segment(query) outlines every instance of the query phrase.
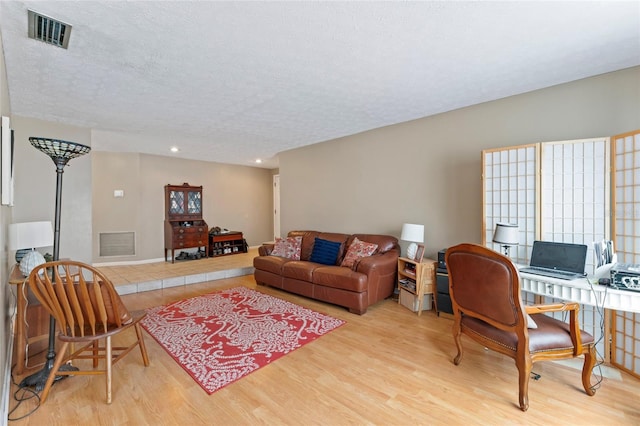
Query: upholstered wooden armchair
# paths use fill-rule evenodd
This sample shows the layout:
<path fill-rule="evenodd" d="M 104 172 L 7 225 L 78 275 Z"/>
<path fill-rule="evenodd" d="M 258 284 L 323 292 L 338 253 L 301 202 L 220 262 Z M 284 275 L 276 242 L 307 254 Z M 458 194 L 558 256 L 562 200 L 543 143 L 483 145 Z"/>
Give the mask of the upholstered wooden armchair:
<path fill-rule="evenodd" d="M 58 352 L 41 396 L 41 403 L 45 402 L 56 376 L 106 374 L 106 382 L 107 404 L 112 402 L 112 365 L 121 359 L 135 347 L 139 346 L 144 365 L 148 366 L 149 362 L 139 321 L 147 314 L 143 311 L 139 312 L 129 312 L 123 304 L 112 283 L 103 273 L 89 265 L 79 262 L 66 260 L 45 263 L 33 269 L 29 277 L 29 286 L 44 308 L 55 318 L 59 332 L 57 337 L 62 344 Z M 112 346 L 112 337 L 131 328 L 135 329 L 135 340 L 127 346 Z M 93 369 L 82 370 L 72 369 L 60 369 L 61 365 L 71 360 L 88 359 L 92 360 Z M 104 361 L 102 368 L 98 369 L 100 360 Z M 104 346 L 99 344 L 104 339 Z"/>
<path fill-rule="evenodd" d="M 461 244 L 447 249 L 445 257 L 450 279 L 450 292 L 454 313 L 453 337 L 458 351 L 453 363 L 458 366 L 462 360 L 463 350 L 461 335 L 464 334 L 487 348 L 514 358 L 519 375 L 519 406 L 525 412 L 528 408 L 528 386 L 533 363 L 537 361 L 565 359 L 584 355 L 582 374 L 582 383 L 587 395 L 595 395 L 595 390 L 589 382 L 596 359 L 593 336 L 579 329 L 578 318 L 578 303 L 563 303 L 548 305 L 523 306 L 520 293 L 520 281 L 517 269 L 508 257 L 485 247 L 473 244 Z M 543 313 L 565 311 L 569 313 L 569 323 L 561 322 Z M 528 315 L 533 322 L 528 325 Z"/>

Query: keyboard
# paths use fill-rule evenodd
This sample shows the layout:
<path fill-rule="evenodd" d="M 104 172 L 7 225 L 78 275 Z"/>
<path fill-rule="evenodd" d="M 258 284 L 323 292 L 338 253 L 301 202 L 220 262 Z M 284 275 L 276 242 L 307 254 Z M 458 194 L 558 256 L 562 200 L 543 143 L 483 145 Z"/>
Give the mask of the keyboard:
<path fill-rule="evenodd" d="M 572 280 L 584 277 L 586 275 L 572 272 L 558 270 L 554 270 L 536 267 L 527 267 L 520 269 L 520 272 L 561 279 L 566 280 Z"/>

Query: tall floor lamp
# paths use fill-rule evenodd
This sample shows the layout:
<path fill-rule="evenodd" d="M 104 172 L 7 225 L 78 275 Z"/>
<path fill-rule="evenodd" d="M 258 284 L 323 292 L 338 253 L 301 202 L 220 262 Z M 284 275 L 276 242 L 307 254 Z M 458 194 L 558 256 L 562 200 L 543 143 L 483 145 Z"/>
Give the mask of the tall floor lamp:
<path fill-rule="evenodd" d="M 29 140 L 34 147 L 51 157 L 56 167 L 57 178 L 56 183 L 56 192 L 55 213 L 54 232 L 53 261 L 59 260 L 60 225 L 62 194 L 62 181 L 64 168 L 71 159 L 81 156 L 90 152 L 90 147 L 77 143 L 60 140 L 37 137 L 30 137 Z M 56 356 L 55 349 L 55 319 L 50 315 L 48 350 L 44 367 L 39 371 L 23 379 L 19 385 L 21 387 L 27 387 L 34 386 L 37 391 L 41 391 L 45 385 L 53 365 Z M 73 371 L 78 369 L 69 365 L 61 366 L 62 371 Z M 56 381 L 67 376 L 56 376 Z"/>

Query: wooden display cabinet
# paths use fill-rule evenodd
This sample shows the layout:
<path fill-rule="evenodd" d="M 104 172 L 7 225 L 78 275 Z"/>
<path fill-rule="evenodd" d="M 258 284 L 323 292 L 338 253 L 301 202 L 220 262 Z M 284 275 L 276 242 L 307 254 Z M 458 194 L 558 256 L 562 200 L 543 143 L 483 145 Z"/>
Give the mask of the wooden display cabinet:
<path fill-rule="evenodd" d="M 421 263 L 407 258 L 401 257 L 398 260 L 398 289 L 400 293 L 398 302 L 404 305 L 402 290 L 410 294 L 409 309 L 416 311 L 420 316 L 423 309 L 424 296 L 429 294 L 433 296 L 434 290 L 434 277 L 436 261 L 431 259 L 424 259 Z"/>
<path fill-rule="evenodd" d="M 193 186 L 185 183 L 181 185 L 165 185 L 165 220 L 164 225 L 165 247 L 165 262 L 167 258 L 167 252 L 171 251 L 171 262 L 174 263 L 175 257 L 173 252 L 177 249 L 194 248 L 203 249 L 203 258 L 208 256 L 208 227 L 202 216 L 203 210 L 202 186 Z"/>

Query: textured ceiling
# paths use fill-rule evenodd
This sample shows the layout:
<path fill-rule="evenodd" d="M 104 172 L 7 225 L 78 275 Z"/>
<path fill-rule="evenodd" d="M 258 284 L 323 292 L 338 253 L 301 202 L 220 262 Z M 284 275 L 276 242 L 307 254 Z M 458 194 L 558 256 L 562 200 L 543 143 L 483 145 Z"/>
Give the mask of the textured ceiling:
<path fill-rule="evenodd" d="M 633 66 L 640 65 L 640 2 L 320 2 L 156 2 L 152 1 L 34 2 L 0 1 L 0 21 L 12 114 L 93 128 L 92 146 L 95 150 L 137 152 L 246 165 L 258 158 L 265 159 L 261 167 L 277 167 L 277 154 L 281 151 Z M 68 51 L 36 41 L 27 37 L 27 8 L 73 25 Z M 179 146 L 180 153 L 169 154 L 170 146 Z"/>

